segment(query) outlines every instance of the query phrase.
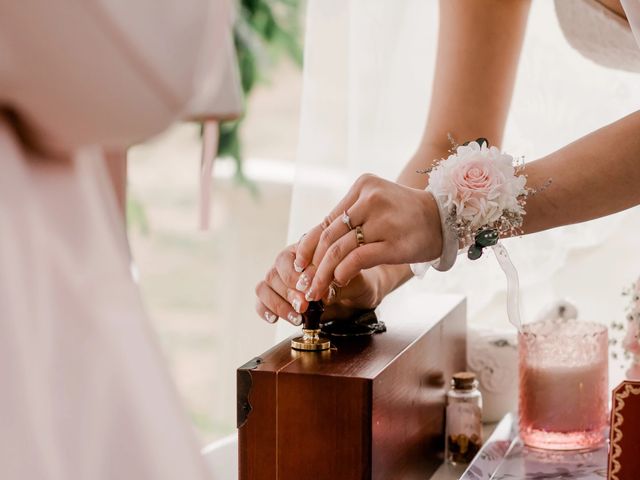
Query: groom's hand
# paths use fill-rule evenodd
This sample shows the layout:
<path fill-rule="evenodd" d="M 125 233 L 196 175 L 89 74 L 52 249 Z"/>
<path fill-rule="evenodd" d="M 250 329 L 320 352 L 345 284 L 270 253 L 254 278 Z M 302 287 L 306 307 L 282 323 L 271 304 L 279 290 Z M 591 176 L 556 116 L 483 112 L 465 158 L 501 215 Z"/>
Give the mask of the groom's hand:
<path fill-rule="evenodd" d="M 270 323 L 275 323 L 280 317 L 295 325 L 300 325 L 302 321 L 302 315 L 308 307 L 308 302 L 305 298 L 315 274 L 315 265 L 309 264 L 303 271 L 298 272 L 294 266 L 295 251 L 298 245 L 289 245 L 277 256 L 273 266 L 269 269 L 263 281 L 259 282 L 255 290 L 257 295 L 256 310 L 259 316 Z M 354 277 L 348 286 L 342 287 L 332 284 L 322 298 L 325 305 L 324 321 L 350 317 L 357 311 L 375 308 L 380 302 L 383 296 L 381 282 L 384 267 L 379 267 L 362 272 Z"/>
<path fill-rule="evenodd" d="M 293 265 L 296 245 L 289 245 L 276 258 L 274 264 L 267 272 L 263 281 L 259 282 L 255 290 L 257 296 L 256 311 L 263 319 L 270 323 L 275 323 L 280 317 L 295 325 L 300 325 L 302 321 L 301 313 L 307 310 L 308 305 L 303 292 L 296 288 L 301 286 L 304 281 L 304 274 L 296 272 Z"/>

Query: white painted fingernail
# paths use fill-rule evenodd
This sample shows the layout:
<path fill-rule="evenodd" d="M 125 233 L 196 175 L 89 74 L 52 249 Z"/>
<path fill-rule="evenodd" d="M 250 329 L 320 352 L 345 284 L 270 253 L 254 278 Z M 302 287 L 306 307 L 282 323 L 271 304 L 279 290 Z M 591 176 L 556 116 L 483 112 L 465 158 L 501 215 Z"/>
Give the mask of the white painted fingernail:
<path fill-rule="evenodd" d="M 270 323 L 275 323 L 278 317 L 274 314 L 268 311 L 265 311 L 264 316 L 266 321 Z"/>
<path fill-rule="evenodd" d="M 313 290 L 311 289 L 309 289 L 305 295 L 305 299 L 308 301 L 313 301 Z"/>
<path fill-rule="evenodd" d="M 291 323 L 295 325 L 301 325 L 302 321 L 302 317 L 300 314 L 296 315 L 292 312 L 291 311 L 288 315 L 288 318 Z"/>
<path fill-rule="evenodd" d="M 309 286 L 309 278 L 307 274 L 303 273 L 302 273 L 299 278 L 297 283 L 296 284 L 296 288 L 297 290 L 302 292 L 306 291 Z"/>
<path fill-rule="evenodd" d="M 299 313 L 301 312 L 301 301 L 300 299 L 296 297 L 292 302 L 292 305 L 295 311 Z"/>
<path fill-rule="evenodd" d="M 294 266 L 294 270 L 298 273 L 299 273 L 303 272 L 304 268 L 299 266 L 295 260 L 293 264 Z"/>
<path fill-rule="evenodd" d="M 332 302 L 336 295 L 336 290 L 334 286 L 332 284 L 329 288 L 329 290 L 327 298 L 328 302 Z"/>

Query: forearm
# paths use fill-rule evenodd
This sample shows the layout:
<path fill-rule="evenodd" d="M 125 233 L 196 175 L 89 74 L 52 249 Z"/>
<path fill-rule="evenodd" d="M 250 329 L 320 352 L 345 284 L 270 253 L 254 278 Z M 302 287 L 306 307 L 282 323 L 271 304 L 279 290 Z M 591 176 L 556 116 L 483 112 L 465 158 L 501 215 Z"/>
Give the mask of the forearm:
<path fill-rule="evenodd" d="M 582 222 L 617 212 L 640 204 L 640 110 L 616 122 L 598 130 L 545 157 L 526 166 L 525 171 L 528 177 L 528 186 L 538 188 L 551 179 L 551 184 L 542 192 L 528 198 L 523 233 L 531 233 L 560 226 Z"/>
<path fill-rule="evenodd" d="M 434 77 L 428 117 L 420 144 L 398 178 L 398 183 L 416 188 L 425 188 L 429 177 L 415 172 L 428 168 L 436 160 L 447 156 L 451 146 L 449 136 L 458 144 L 481 137 L 486 137 L 493 146 L 501 144 L 516 77 L 518 60 L 523 42 L 530 2 L 526 0 L 442 0 L 440 4 L 439 34 Z"/>
<path fill-rule="evenodd" d="M 414 188 L 423 189 L 428 185 L 428 175 L 416 173 L 431 166 L 434 161 L 447 156 L 451 147 L 449 137 L 460 143 L 480 137 L 488 138 L 491 143 L 497 145 L 501 143 L 514 85 L 518 60 L 524 36 L 530 1 L 522 0 L 487 0 L 470 2 L 466 0 L 442 0 L 440 6 L 439 37 L 435 72 L 428 118 L 421 141 L 416 151 L 399 176 L 397 182 Z M 380 266 L 380 284 L 384 292 L 388 293 L 413 277 L 408 265 Z"/>

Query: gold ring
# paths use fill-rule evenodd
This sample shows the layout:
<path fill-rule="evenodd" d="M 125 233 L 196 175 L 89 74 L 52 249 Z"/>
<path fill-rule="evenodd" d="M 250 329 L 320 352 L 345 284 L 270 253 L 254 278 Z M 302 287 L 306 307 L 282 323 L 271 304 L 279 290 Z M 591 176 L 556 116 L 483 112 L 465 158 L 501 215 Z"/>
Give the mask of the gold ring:
<path fill-rule="evenodd" d="M 359 247 L 365 244 L 364 234 L 363 233 L 362 226 L 356 226 L 355 229 L 357 245 Z"/>

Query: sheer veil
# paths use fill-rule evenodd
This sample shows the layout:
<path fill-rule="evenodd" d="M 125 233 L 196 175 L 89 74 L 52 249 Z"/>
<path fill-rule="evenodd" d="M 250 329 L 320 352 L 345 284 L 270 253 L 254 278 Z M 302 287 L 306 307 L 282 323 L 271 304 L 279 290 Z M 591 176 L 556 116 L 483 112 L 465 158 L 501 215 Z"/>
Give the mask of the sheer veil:
<path fill-rule="evenodd" d="M 417 144 L 426 118 L 434 66 L 438 23 L 437 1 L 418 0 L 310 0 L 308 5 L 303 96 L 296 179 L 293 191 L 289 236 L 291 243 L 326 214 L 360 173 L 371 172 L 387 178 L 395 178 Z M 606 68 L 589 61 L 571 48 L 561 32 L 552 2 L 533 2 L 503 147 L 511 153 L 532 161 L 590 132 L 638 109 L 640 98 L 637 74 Z M 640 225 L 640 211 L 634 209 L 604 219 L 505 241 L 520 274 L 523 319 L 531 318 L 548 303 L 561 296 L 573 299 L 584 316 L 606 322 L 623 317 L 620 292 L 640 271 L 640 254 L 636 249 Z M 459 292 L 467 296 L 471 324 L 507 326 L 504 278 L 491 254 L 477 262 L 460 262 L 448 273 L 429 272 L 423 281 L 414 279 L 404 288 L 437 292 Z M 291 331 L 283 325 L 278 333 L 282 336 Z"/>

